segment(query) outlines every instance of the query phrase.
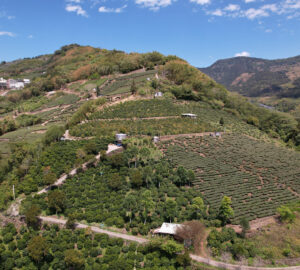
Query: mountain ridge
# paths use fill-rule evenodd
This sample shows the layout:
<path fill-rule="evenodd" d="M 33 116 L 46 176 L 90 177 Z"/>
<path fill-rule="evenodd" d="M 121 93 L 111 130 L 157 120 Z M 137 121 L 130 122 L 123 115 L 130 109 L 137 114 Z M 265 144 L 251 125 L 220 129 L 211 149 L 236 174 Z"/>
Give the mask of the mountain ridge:
<path fill-rule="evenodd" d="M 232 91 L 237 92 L 245 96 L 255 97 L 262 96 L 292 97 L 295 98 L 300 97 L 300 55 L 294 57 L 272 60 L 250 57 L 237 57 L 219 60 L 210 66 L 205 68 L 199 68 L 199 70 L 211 77 L 216 81 Z"/>

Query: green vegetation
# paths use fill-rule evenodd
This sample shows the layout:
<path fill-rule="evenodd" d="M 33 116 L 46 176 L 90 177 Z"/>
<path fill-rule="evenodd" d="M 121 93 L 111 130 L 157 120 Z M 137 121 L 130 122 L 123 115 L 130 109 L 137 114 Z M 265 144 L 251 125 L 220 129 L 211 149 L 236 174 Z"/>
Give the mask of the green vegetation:
<path fill-rule="evenodd" d="M 171 141 L 162 142 L 160 146 L 170 161 L 176 166 L 182 166 L 195 172 L 196 178 L 193 182 L 194 186 L 199 190 L 212 208 L 217 209 L 222 198 L 222 194 L 231 197 L 233 210 L 235 215 L 231 222 L 238 224 L 241 218 L 245 216 L 248 220 L 273 215 L 276 211 L 276 209 L 284 203 L 297 200 L 297 194 L 300 194 L 300 186 L 297 180 L 300 172 L 297 165 L 300 160 L 299 154 L 281 147 L 255 140 L 246 136 L 234 134 L 223 134 L 221 139 L 208 136 L 203 137 L 183 138 L 178 138 Z"/>
<path fill-rule="evenodd" d="M 244 258 L 248 259 L 248 263 L 251 264 L 258 262 L 265 265 L 275 265 L 279 266 L 294 265 L 298 262 L 300 254 L 299 246 L 300 244 L 299 232 L 300 224 L 300 220 L 299 211 L 300 213 L 299 201 L 282 207 L 280 211 L 287 208 L 290 214 L 294 215 L 293 222 L 288 224 L 274 223 L 268 225 L 255 232 L 247 235 L 243 230 L 240 235 L 235 233 L 231 228 L 224 228 L 220 231 L 213 229 L 208 236 L 208 246 L 212 252 L 213 256 L 220 257 L 226 252 L 232 255 L 233 259 L 239 259 Z"/>
<path fill-rule="evenodd" d="M 9 159 L 1 163 L 0 172 L 0 208 L 3 209 L 7 206 L 7 203 L 13 199 L 12 194 L 12 185 L 15 185 L 16 195 L 24 193 L 28 195 L 32 192 L 37 191 L 38 187 L 47 185 L 53 183 L 62 173 L 69 173 L 71 169 L 75 166 L 93 158 L 95 154 L 102 150 L 106 150 L 108 143 L 113 140 L 109 138 L 104 138 L 87 141 L 61 141 L 52 143 L 48 146 L 44 146 L 41 144 L 33 145 L 22 143 L 12 145 L 12 151 Z M 45 140 L 48 142 L 52 141 L 52 138 L 57 140 L 56 131 L 60 132 L 55 126 L 48 134 L 46 138 L 51 136 L 51 140 Z"/>
<path fill-rule="evenodd" d="M 181 245 L 177 244 L 174 240 L 162 241 L 158 239 L 152 241 L 146 245 L 138 245 L 134 243 L 124 242 L 123 239 L 115 238 L 109 238 L 104 234 L 95 234 L 91 232 L 89 228 L 72 231 L 68 229 L 60 228 L 56 225 L 50 226 L 45 224 L 41 230 L 34 231 L 22 225 L 18 231 L 11 222 L 0 230 L 0 255 L 0 268 L 5 270 L 16 269 L 95 269 L 103 270 L 106 269 L 130 270 L 134 268 L 148 270 L 153 269 L 170 270 L 197 269 L 199 268 L 190 266 L 190 261 L 187 252 L 185 256 L 180 254 L 183 249 Z"/>
<path fill-rule="evenodd" d="M 133 93 L 132 92 L 131 88 L 133 80 L 136 85 L 136 88 L 141 86 L 145 84 L 146 83 L 148 78 L 153 78 L 156 72 L 158 71 L 152 70 L 148 71 L 139 73 L 136 73 L 129 75 L 122 76 L 115 79 L 111 79 L 109 80 L 109 84 L 101 90 L 101 94 L 104 95 L 109 95 L 125 93 L 129 92 Z M 137 89 L 135 89 L 136 93 Z"/>
<path fill-rule="evenodd" d="M 247 57 L 240 57 L 227 59 L 219 61 L 207 68 L 202 68 L 200 70 L 228 88 L 230 90 L 239 92 L 246 96 L 256 97 L 261 96 L 295 97 L 299 97 L 300 93 L 300 84 L 298 68 L 300 61 L 300 56 L 276 60 L 269 60 Z"/>
<path fill-rule="evenodd" d="M 130 135 L 166 135 L 188 133 L 199 133 L 209 131 L 215 131 L 220 130 L 200 120 L 196 120 L 188 119 L 177 118 L 173 119 L 149 119 L 140 121 L 138 120 L 123 120 L 101 121 L 94 121 L 72 127 L 70 130 L 70 134 L 77 137 L 104 136 L 111 136 L 117 133 L 121 132 L 126 133 Z"/>
<path fill-rule="evenodd" d="M 125 227 L 127 231 L 136 234 L 147 235 L 151 229 L 159 227 L 163 221 L 180 222 L 197 218 L 207 218 L 203 200 L 201 204 L 201 193 L 196 190 L 189 188 L 194 177 L 193 173 L 181 167 L 176 170 L 172 169 L 168 163 L 161 159 L 159 152 L 147 139 L 136 141 L 128 142 L 126 151 L 108 157 L 102 156 L 101 161 L 96 168 L 91 168 L 70 179 L 59 189 L 65 196 L 65 200 L 63 210 L 59 212 L 67 216 L 92 223 L 94 222 L 121 228 Z M 49 202 L 55 190 L 48 194 L 27 198 L 23 205 L 25 209 L 33 205 L 40 205 L 41 209 L 48 214 L 53 214 L 57 212 Z"/>

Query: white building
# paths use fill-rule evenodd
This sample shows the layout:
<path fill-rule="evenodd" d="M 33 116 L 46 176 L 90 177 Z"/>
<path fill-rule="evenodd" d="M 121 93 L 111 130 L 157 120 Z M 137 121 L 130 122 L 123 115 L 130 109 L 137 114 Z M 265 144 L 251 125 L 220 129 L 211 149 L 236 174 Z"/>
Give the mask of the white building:
<path fill-rule="evenodd" d="M 161 92 L 156 92 L 154 96 L 156 98 L 163 97 L 163 93 Z"/>
<path fill-rule="evenodd" d="M 15 80 L 13 79 L 9 79 L 8 81 L 8 85 L 7 83 L 9 89 L 19 90 L 24 88 L 25 86 L 24 82 L 22 81 Z"/>
<path fill-rule="evenodd" d="M 2 78 L 0 78 L 0 89 L 7 89 L 7 80 L 6 80 Z"/>
<path fill-rule="evenodd" d="M 181 115 L 182 117 L 191 118 L 197 118 L 197 115 L 195 114 L 189 113 L 185 113 Z"/>
<path fill-rule="evenodd" d="M 177 229 L 181 228 L 185 225 L 180 224 L 170 223 L 163 223 L 161 227 L 154 230 L 154 234 L 161 234 L 174 235 L 172 236 L 176 235 L 176 233 Z"/>
<path fill-rule="evenodd" d="M 23 81 L 25 85 L 30 84 L 31 80 L 30 82 L 30 79 L 23 79 Z"/>
<path fill-rule="evenodd" d="M 119 133 L 120 134 L 116 134 L 116 141 L 119 142 L 123 142 L 121 141 L 127 138 L 127 134 Z"/>

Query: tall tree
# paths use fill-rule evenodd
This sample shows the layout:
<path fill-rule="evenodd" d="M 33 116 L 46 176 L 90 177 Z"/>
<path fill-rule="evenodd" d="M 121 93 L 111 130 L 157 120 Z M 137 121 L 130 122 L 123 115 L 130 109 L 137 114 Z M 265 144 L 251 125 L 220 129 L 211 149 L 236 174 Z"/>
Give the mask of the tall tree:
<path fill-rule="evenodd" d="M 132 218 L 134 215 L 134 213 L 137 209 L 137 201 L 136 197 L 131 194 L 129 194 L 125 199 L 123 205 L 123 206 L 126 211 L 126 216 L 129 217 L 130 221 L 130 223 L 132 222 Z"/>
<path fill-rule="evenodd" d="M 155 205 L 152 199 L 151 191 L 147 190 L 146 191 L 142 193 L 142 198 L 143 198 L 141 202 L 142 208 L 143 208 L 142 215 L 144 219 L 144 224 L 146 224 L 148 217 L 152 212 L 155 208 Z"/>
<path fill-rule="evenodd" d="M 25 212 L 25 217 L 27 225 L 36 229 L 39 227 L 40 223 L 40 221 L 38 217 L 40 215 L 41 211 L 41 210 L 38 205 L 32 204 Z"/>
<path fill-rule="evenodd" d="M 176 217 L 177 213 L 177 203 L 173 200 L 169 198 L 168 198 L 165 203 L 164 207 L 165 211 L 165 215 L 167 219 L 168 218 L 170 222 L 170 224 L 175 217 Z"/>
<path fill-rule="evenodd" d="M 136 85 L 135 80 L 132 80 L 132 81 L 131 85 L 130 90 L 132 94 L 136 94 L 137 90 L 137 86 Z"/>
<path fill-rule="evenodd" d="M 75 270 L 82 269 L 84 266 L 85 261 L 83 256 L 82 253 L 78 250 L 66 250 L 64 254 L 65 256 L 65 263 L 69 269 L 73 269 Z"/>
<path fill-rule="evenodd" d="M 48 254 L 49 250 L 48 244 L 44 238 L 40 236 L 36 236 L 29 241 L 27 249 L 28 249 L 28 252 L 31 258 L 38 263 L 42 261 L 44 257 Z"/>
<path fill-rule="evenodd" d="M 219 210 L 218 216 L 220 220 L 221 220 L 223 225 L 227 224 L 230 220 L 230 219 L 234 217 L 234 212 L 231 206 L 232 202 L 230 198 L 226 196 L 224 196 L 221 202 L 221 204 Z"/>
<path fill-rule="evenodd" d="M 64 211 L 66 198 L 64 193 L 58 190 L 54 190 L 56 191 L 51 192 L 48 197 L 48 204 L 49 208 L 55 210 L 56 214 Z"/>
<path fill-rule="evenodd" d="M 200 197 L 196 197 L 192 200 L 192 204 L 191 206 L 193 210 L 195 218 L 197 219 L 200 218 L 203 213 L 204 209 L 205 211 L 205 206 L 202 198 Z"/>

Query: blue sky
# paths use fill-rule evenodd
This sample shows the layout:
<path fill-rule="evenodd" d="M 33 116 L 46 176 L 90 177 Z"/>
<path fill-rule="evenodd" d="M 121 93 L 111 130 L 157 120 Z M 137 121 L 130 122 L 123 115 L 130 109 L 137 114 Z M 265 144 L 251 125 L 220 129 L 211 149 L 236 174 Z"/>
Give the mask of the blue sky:
<path fill-rule="evenodd" d="M 164 54 L 174 54 L 189 61 L 193 65 L 200 67 L 208 66 L 219 59 L 232 57 L 238 55 L 258 57 L 270 59 L 283 58 L 300 54 L 300 0 L 154 0 L 0 0 L 0 61 L 8 61 L 25 57 L 30 57 L 53 52 L 62 46 L 71 43 L 75 43 L 103 48 L 123 50 L 127 52 L 147 52 L 156 50 Z"/>

